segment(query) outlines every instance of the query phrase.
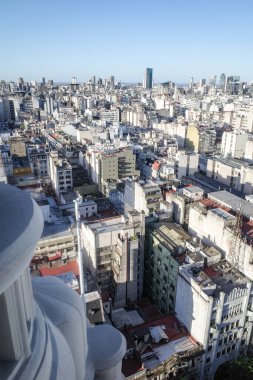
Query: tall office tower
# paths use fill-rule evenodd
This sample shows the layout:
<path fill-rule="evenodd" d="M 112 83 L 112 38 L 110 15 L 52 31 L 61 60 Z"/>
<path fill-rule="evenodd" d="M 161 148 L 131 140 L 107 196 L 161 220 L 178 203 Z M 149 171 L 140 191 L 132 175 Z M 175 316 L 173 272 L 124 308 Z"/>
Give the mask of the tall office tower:
<path fill-rule="evenodd" d="M 17 84 L 19 89 L 21 89 L 24 84 L 24 81 L 22 77 L 19 77 L 17 80 Z"/>
<path fill-rule="evenodd" d="M 114 76 L 110 76 L 109 79 L 111 88 L 112 87 L 114 87 L 115 81 L 115 80 Z"/>
<path fill-rule="evenodd" d="M 193 89 L 194 85 L 194 79 L 195 78 L 191 77 L 190 82 L 190 89 Z"/>
<path fill-rule="evenodd" d="M 216 85 L 216 79 L 217 79 L 216 75 L 213 76 L 209 78 L 209 83 L 211 87 L 215 87 Z"/>
<path fill-rule="evenodd" d="M 45 77 L 42 77 L 41 81 L 41 85 L 44 86 L 45 86 L 46 82 Z"/>
<path fill-rule="evenodd" d="M 72 78 L 71 82 L 70 87 L 72 91 L 75 91 L 79 89 L 79 84 L 77 82 L 77 77 L 72 77 Z"/>
<path fill-rule="evenodd" d="M 146 89 L 152 89 L 153 81 L 153 69 L 151 68 L 147 68 L 145 69 L 144 78 L 144 82 L 143 87 Z"/>
<path fill-rule="evenodd" d="M 206 79 L 201 79 L 200 84 L 202 86 L 206 85 Z"/>
<path fill-rule="evenodd" d="M 96 84 L 96 76 L 92 76 L 90 80 L 92 84 Z"/>
<path fill-rule="evenodd" d="M 229 76 L 228 78 L 227 76 L 226 86 L 226 90 L 227 90 L 229 94 L 233 95 L 237 95 L 239 91 L 240 87 L 240 76 Z"/>
<path fill-rule="evenodd" d="M 223 72 L 220 77 L 219 85 L 220 89 L 224 90 L 225 92 L 226 88 L 226 76 Z"/>

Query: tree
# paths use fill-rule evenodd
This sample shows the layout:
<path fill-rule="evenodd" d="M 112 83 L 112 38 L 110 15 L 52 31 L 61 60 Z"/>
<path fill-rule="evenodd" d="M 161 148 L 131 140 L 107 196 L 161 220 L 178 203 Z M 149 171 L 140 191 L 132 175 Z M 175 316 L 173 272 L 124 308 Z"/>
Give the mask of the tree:
<path fill-rule="evenodd" d="M 215 375 L 215 380 L 237 380 L 241 379 L 246 380 L 252 380 L 253 378 L 253 358 L 245 357 L 243 357 L 231 362 L 227 362 L 219 367 Z"/>

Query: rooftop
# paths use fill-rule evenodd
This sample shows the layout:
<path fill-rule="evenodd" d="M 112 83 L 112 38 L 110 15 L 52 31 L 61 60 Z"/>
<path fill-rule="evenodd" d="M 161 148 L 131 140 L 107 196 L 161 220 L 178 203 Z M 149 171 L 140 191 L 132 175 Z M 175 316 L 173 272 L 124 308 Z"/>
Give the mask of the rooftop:
<path fill-rule="evenodd" d="M 136 356 L 126 358 L 123 362 L 122 370 L 125 376 L 129 376 L 147 369 L 154 369 L 173 358 L 175 354 L 181 354 L 190 355 L 197 351 L 202 351 L 202 347 L 191 337 L 182 323 L 173 315 L 169 315 L 164 317 L 158 316 L 154 320 L 143 323 L 133 327 L 123 329 L 122 331 L 126 337 L 128 350 L 134 348 L 139 354 L 140 360 L 136 359 Z"/>
<path fill-rule="evenodd" d="M 216 208 L 212 209 L 212 212 L 217 215 L 221 217 L 227 221 L 235 220 L 236 219 L 235 216 L 234 216 L 223 210 L 219 208 Z"/>
<path fill-rule="evenodd" d="M 186 186 L 184 189 L 192 193 L 204 193 L 204 190 L 197 186 Z"/>
<path fill-rule="evenodd" d="M 253 165 L 253 161 L 252 160 L 248 160 L 231 158 L 225 158 L 221 157 L 223 158 L 216 158 L 217 161 L 234 168 L 239 169 L 242 167 L 240 166 L 251 166 Z"/>
<path fill-rule="evenodd" d="M 250 220 L 253 220 L 253 204 L 244 200 L 243 199 L 224 190 L 220 191 L 214 192 L 208 194 L 208 198 L 215 201 L 215 202 L 219 203 L 227 208 L 232 210 L 236 213 L 240 210 L 240 206 L 242 210 L 242 215 L 246 217 Z"/>
<path fill-rule="evenodd" d="M 153 231 L 153 235 L 164 245 L 171 251 L 171 250 L 175 252 L 179 253 L 184 250 L 185 245 L 185 241 L 193 239 L 182 229 L 182 228 L 173 223 L 163 222 L 155 222 L 157 223 L 153 223 L 149 224 L 148 228 L 149 228 Z"/>
<path fill-rule="evenodd" d="M 57 266 L 51 267 L 45 267 L 40 269 L 40 275 L 43 276 L 58 276 L 63 274 L 70 273 L 74 274 L 75 276 L 79 275 L 79 268 L 78 264 L 76 260 L 72 260 L 74 261 L 70 261 L 65 264 Z"/>
<path fill-rule="evenodd" d="M 204 266 L 200 263 L 188 265 L 180 268 L 180 272 L 184 275 L 184 277 L 192 279 L 201 287 L 203 291 L 208 291 L 208 295 L 210 295 L 210 290 L 219 290 L 228 293 L 235 287 L 246 287 L 247 281 L 247 277 L 242 274 L 235 268 L 231 264 L 224 260 L 212 265 L 208 266 Z"/>
<path fill-rule="evenodd" d="M 70 225 L 65 223 L 66 222 L 58 223 L 49 223 L 45 222 L 44 225 L 44 227 L 40 241 L 45 240 L 51 239 L 52 238 L 56 238 L 68 235 L 70 236 L 73 235 L 70 229 Z"/>

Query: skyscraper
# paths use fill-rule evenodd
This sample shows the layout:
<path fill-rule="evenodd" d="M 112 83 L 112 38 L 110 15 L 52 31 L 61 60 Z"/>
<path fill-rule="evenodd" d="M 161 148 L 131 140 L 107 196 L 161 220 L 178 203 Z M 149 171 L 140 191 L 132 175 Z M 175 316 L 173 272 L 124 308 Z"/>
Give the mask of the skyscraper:
<path fill-rule="evenodd" d="M 143 87 L 146 89 L 152 89 L 153 81 L 153 69 L 151 68 L 147 68 L 145 69 L 144 78 L 144 82 Z"/>
<path fill-rule="evenodd" d="M 216 82 L 217 78 L 216 75 L 213 76 L 209 78 L 209 83 L 211 87 L 215 87 L 216 86 Z"/>
<path fill-rule="evenodd" d="M 226 76 L 223 72 L 220 77 L 219 85 L 220 89 L 225 90 L 226 90 Z"/>

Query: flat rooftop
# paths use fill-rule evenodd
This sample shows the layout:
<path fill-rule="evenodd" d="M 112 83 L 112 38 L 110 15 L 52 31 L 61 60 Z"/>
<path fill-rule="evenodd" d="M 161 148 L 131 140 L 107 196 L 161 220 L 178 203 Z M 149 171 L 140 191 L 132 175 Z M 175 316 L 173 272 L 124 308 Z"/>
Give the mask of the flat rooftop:
<path fill-rule="evenodd" d="M 224 190 L 220 191 L 214 192 L 208 194 L 208 198 L 215 201 L 215 202 L 219 203 L 227 208 L 232 210 L 236 213 L 240 210 L 240 206 L 242 210 L 242 215 L 249 219 L 249 220 L 253 220 L 253 203 L 248 202 L 245 200 L 231 193 Z"/>
<path fill-rule="evenodd" d="M 166 222 L 160 222 L 156 223 L 152 223 L 147 227 L 149 228 L 153 231 L 153 235 L 163 244 L 164 244 L 170 251 L 171 249 L 175 251 L 181 248 L 185 248 L 185 241 L 193 239 L 192 238 L 192 237 L 186 233 L 183 229 L 176 225 L 177 224 Z"/>
<path fill-rule="evenodd" d="M 204 190 L 197 186 L 186 186 L 184 189 L 192 193 L 204 193 Z"/>
<path fill-rule="evenodd" d="M 113 310 L 112 313 L 112 320 L 115 326 L 115 327 L 119 329 L 124 327 L 125 325 L 130 326 L 135 326 L 144 323 L 144 320 L 136 310 L 131 310 L 127 311 L 123 308 L 118 308 L 120 309 Z"/>
<path fill-rule="evenodd" d="M 216 158 L 216 162 L 217 161 L 224 164 L 234 168 L 240 169 L 241 167 L 247 165 L 247 166 L 251 166 L 253 165 L 253 161 L 251 160 L 238 159 L 232 158 L 234 159 L 228 158 Z"/>
<path fill-rule="evenodd" d="M 40 276 L 55 276 L 62 275 L 67 273 L 71 273 L 75 275 L 75 276 L 79 276 L 79 267 L 76 259 L 72 261 L 70 261 L 65 264 L 59 265 L 52 267 L 46 267 L 42 268 L 39 270 L 40 274 Z"/>
<path fill-rule="evenodd" d="M 73 236 L 73 234 L 70 229 L 70 225 L 63 222 L 64 223 L 49 223 L 45 222 L 44 224 L 44 228 L 42 233 L 40 241 L 66 236 Z"/>
<path fill-rule="evenodd" d="M 233 288 L 238 287 L 242 288 L 246 287 L 247 281 L 247 277 L 245 276 L 231 265 L 231 264 L 224 260 L 216 264 L 211 265 L 206 267 L 199 263 L 195 263 L 184 267 L 181 267 L 180 271 L 184 276 L 192 279 L 201 287 L 203 291 L 208 290 L 210 296 L 210 290 L 221 290 L 225 292 L 225 293 L 229 293 Z"/>
<path fill-rule="evenodd" d="M 94 217 L 86 218 L 85 222 L 84 223 L 85 226 L 90 228 L 92 231 L 100 233 L 105 232 L 110 232 L 116 229 L 122 229 L 125 224 L 122 220 L 120 216 L 115 216 L 112 218 L 110 218 L 103 220 L 100 221 L 98 217 Z"/>
<path fill-rule="evenodd" d="M 236 218 L 236 217 L 223 210 L 219 208 L 215 208 L 211 210 L 213 213 L 223 218 L 224 220 L 228 221 L 235 220 Z"/>

